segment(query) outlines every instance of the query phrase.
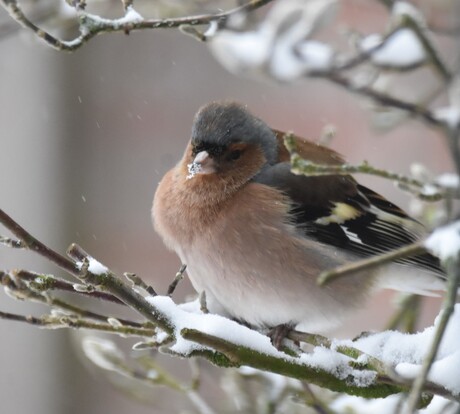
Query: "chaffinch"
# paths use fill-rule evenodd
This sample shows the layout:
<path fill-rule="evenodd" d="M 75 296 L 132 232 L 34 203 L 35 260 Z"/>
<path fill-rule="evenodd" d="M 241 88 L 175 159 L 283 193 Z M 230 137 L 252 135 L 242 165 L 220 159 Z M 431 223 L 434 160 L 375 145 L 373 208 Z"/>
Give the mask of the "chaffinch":
<path fill-rule="evenodd" d="M 283 133 L 270 128 L 266 123 L 252 115 L 244 106 L 233 102 L 213 102 L 202 107 L 195 116 L 190 140 L 180 162 L 163 177 L 155 194 L 153 206 L 154 227 L 169 248 L 175 251 L 187 268 L 190 279 L 197 292 L 205 292 L 209 311 L 226 315 L 254 327 L 263 328 L 289 326 L 313 332 L 324 332 L 339 322 L 348 312 L 361 306 L 375 288 L 390 288 L 428 295 L 432 290 L 443 290 L 445 277 L 436 258 L 426 253 L 369 271 L 363 271 L 337 280 L 323 287 L 318 286 L 316 281 L 319 273 L 351 261 L 394 249 L 417 240 L 424 232 L 423 226 L 385 198 L 345 175 L 309 176 L 296 175 L 290 172 L 290 156 L 283 143 Z M 332 150 L 295 136 L 298 153 L 305 159 L 322 164 L 339 164 L 344 162 L 341 156 Z"/>

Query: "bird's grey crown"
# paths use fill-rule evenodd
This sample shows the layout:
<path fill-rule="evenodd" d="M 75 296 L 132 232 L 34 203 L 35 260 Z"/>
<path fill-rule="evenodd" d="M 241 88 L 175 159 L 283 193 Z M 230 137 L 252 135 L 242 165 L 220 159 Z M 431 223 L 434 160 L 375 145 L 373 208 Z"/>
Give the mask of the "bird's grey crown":
<path fill-rule="evenodd" d="M 278 154 L 277 143 L 275 135 L 268 125 L 264 122 L 251 114 L 244 106 L 234 102 L 213 102 L 202 107 L 195 116 L 194 123 L 192 129 L 192 143 L 197 151 L 206 150 L 212 154 L 217 155 L 225 150 L 232 143 L 240 142 L 257 145 L 261 147 L 269 164 L 275 164 L 277 159 Z"/>

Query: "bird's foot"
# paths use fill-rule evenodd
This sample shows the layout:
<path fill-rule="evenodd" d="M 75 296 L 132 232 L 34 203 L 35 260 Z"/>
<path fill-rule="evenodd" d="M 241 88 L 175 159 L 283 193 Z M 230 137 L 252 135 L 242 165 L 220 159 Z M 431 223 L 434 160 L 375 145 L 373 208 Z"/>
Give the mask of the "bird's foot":
<path fill-rule="evenodd" d="M 279 350 L 282 350 L 282 343 L 292 329 L 292 326 L 288 324 L 282 324 L 276 326 L 269 331 L 267 335 L 268 335 L 271 340 L 272 344 Z"/>

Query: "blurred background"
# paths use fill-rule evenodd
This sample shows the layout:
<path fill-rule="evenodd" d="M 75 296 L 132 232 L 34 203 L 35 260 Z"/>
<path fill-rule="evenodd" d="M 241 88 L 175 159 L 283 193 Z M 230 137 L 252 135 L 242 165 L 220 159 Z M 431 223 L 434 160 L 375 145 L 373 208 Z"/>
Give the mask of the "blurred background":
<path fill-rule="evenodd" d="M 413 162 L 422 163 L 435 173 L 451 171 L 451 163 L 442 138 L 438 133 L 412 120 L 383 134 L 373 127 L 368 103 L 322 81 L 308 80 L 288 85 L 235 77 L 227 72 L 214 60 L 206 45 L 182 34 L 177 30 L 153 30 L 126 35 L 112 34 L 99 36 L 74 53 L 57 52 L 40 43 L 25 29 L 15 30 L 15 24 L 4 10 L 0 8 L 0 207 L 41 240 L 62 253 L 74 241 L 117 273 L 135 272 L 163 293 L 181 264 L 175 255 L 167 251 L 152 229 L 150 211 L 154 191 L 163 174 L 180 158 L 189 137 L 193 115 L 201 105 L 213 100 L 233 99 L 247 104 L 251 111 L 275 128 L 293 131 L 316 141 L 327 127 L 333 126 L 337 132 L 331 146 L 355 163 L 366 159 L 373 165 L 408 174 Z M 83 334 L 66 331 L 45 331 L 21 324 L 0 320 L 0 406 L 2 412 L 46 414 L 77 413 L 129 413 L 133 414 L 179 412 L 172 395 L 159 388 L 152 391 L 149 399 L 133 399 L 118 390 L 97 370 L 82 362 L 78 344 Z M 384 31 L 387 13 L 379 1 L 344 1 L 338 22 L 330 36 L 336 36 L 353 27 L 364 33 Z M 352 337 L 364 330 L 382 329 L 392 312 L 393 294 L 383 293 L 335 335 Z M 24 268 L 63 276 L 62 272 L 33 255 L 0 247 L 1 269 Z M 384 180 L 361 176 L 359 180 L 380 192 L 403 208 L 409 208 L 409 197 Z M 16 302 L 1 293 L 0 309 L 24 314 L 45 312 L 45 309 Z M 439 300 L 431 299 L 424 303 L 421 325 L 430 325 L 438 310 Z M 186 279 L 179 287 L 175 298 L 178 302 L 193 291 Z M 191 6 L 182 13 L 215 11 L 215 6 L 203 1 L 196 9 Z M 44 24 L 65 36 L 71 36 L 72 31 L 58 30 L 59 25 L 51 20 Z M 414 88 L 414 81 L 402 76 L 398 87 Z M 120 16 L 123 12 L 118 1 L 107 13 Z M 174 361 L 180 370 L 184 361 Z"/>

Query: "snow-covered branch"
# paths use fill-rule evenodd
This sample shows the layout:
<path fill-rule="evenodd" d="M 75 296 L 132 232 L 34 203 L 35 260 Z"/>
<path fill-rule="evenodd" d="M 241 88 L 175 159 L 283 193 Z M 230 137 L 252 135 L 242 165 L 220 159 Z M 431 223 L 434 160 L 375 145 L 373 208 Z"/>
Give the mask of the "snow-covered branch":
<path fill-rule="evenodd" d="M 252 1 L 228 11 L 177 18 L 151 19 L 142 17 L 133 7 L 133 1 L 124 1 L 125 13 L 123 17 L 116 19 L 109 19 L 85 12 L 86 2 L 73 2 L 75 7 L 75 15 L 78 19 L 80 35 L 73 40 L 62 40 L 34 24 L 24 12 L 18 1 L 14 0 L 0 0 L 0 4 L 7 10 L 11 17 L 25 28 L 29 29 L 49 46 L 57 50 L 66 51 L 75 51 L 96 36 L 103 33 L 120 32 L 127 34 L 137 30 L 172 28 L 180 28 L 184 26 L 191 26 L 222 25 L 233 15 L 249 12 L 263 6 L 273 0 L 258 0 Z"/>

